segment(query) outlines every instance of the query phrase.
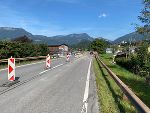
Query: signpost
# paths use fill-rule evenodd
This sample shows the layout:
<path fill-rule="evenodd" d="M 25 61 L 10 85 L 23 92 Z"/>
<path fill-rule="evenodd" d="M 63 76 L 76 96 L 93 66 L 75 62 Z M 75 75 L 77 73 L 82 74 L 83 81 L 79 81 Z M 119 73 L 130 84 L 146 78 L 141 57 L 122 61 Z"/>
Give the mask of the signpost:
<path fill-rule="evenodd" d="M 8 59 L 8 80 L 10 81 L 14 81 L 15 79 L 15 58 L 12 58 L 12 57 Z"/>

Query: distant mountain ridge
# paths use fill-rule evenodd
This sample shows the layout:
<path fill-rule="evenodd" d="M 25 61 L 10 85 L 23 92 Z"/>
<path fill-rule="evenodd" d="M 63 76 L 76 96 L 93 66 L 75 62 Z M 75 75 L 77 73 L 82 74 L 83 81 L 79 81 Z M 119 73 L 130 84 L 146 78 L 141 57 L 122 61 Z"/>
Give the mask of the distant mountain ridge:
<path fill-rule="evenodd" d="M 16 37 L 25 35 L 31 38 L 33 35 L 30 33 L 21 28 L 17 28 L 5 27 L 0 27 L 0 39 L 9 39 L 16 38 Z"/>
<path fill-rule="evenodd" d="M 24 29 L 20 28 L 4 27 L 0 27 L 0 40 L 11 40 L 11 39 L 26 35 L 26 36 L 30 38 L 36 43 L 46 43 L 50 45 L 63 44 L 74 45 L 79 43 L 83 41 L 83 40 L 92 41 L 95 39 L 93 38 L 87 34 L 86 33 L 76 34 L 62 35 L 52 36 L 50 37 L 42 35 L 33 35 L 33 34 L 29 32 Z M 103 39 L 111 43 L 118 44 L 116 43 L 121 43 L 123 41 L 128 41 L 126 42 L 135 41 L 144 40 L 145 38 L 144 36 L 136 32 L 132 32 L 132 33 L 127 34 L 121 37 L 120 37 L 113 41 L 108 40 L 101 37 L 99 37 L 99 39 Z M 149 37 L 150 39 L 150 36 Z"/>
<path fill-rule="evenodd" d="M 90 41 L 95 40 L 87 34 L 85 33 L 77 34 L 61 35 L 49 37 L 41 35 L 34 35 L 27 31 L 21 28 L 17 28 L 5 27 L 0 27 L 0 40 L 10 40 L 14 38 L 26 35 L 27 37 L 31 38 L 34 42 L 39 43 L 46 43 L 50 45 L 61 44 L 65 43 L 66 44 L 71 45 L 79 43 L 83 40 L 88 40 Z"/>
<path fill-rule="evenodd" d="M 116 43 L 121 43 L 123 41 L 129 42 L 132 41 L 130 42 L 140 41 L 145 39 L 144 35 L 140 34 L 136 32 L 132 32 L 132 33 L 127 34 L 121 37 L 120 37 L 113 41 L 113 43 L 118 44 Z M 149 37 L 150 39 L 150 36 L 146 36 Z"/>

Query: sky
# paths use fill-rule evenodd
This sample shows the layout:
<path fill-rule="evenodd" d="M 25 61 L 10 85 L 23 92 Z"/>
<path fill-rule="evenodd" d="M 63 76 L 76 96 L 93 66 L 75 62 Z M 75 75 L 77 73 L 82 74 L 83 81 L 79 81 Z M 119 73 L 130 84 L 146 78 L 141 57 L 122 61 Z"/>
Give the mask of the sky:
<path fill-rule="evenodd" d="M 101 37 L 111 40 L 113 40 L 119 37 L 129 33 L 135 31 L 135 24 L 141 24 L 138 18 L 143 7 L 142 0 L 0 0 L 0 27 L 8 27 L 23 28 L 29 32 L 35 35 L 43 35 L 48 36 L 61 35 L 65 35 L 75 33 L 87 33 L 94 38 Z"/>

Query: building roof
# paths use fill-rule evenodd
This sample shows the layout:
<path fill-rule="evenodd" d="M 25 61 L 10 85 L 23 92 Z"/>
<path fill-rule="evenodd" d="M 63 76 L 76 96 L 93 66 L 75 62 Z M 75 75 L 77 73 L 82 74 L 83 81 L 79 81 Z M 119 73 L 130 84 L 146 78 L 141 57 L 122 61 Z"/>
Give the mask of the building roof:
<path fill-rule="evenodd" d="M 106 48 L 106 51 L 112 51 L 112 48 Z"/>
<path fill-rule="evenodd" d="M 63 45 L 67 46 L 69 46 L 65 44 L 62 44 L 58 45 L 48 45 L 48 47 L 58 47 Z"/>

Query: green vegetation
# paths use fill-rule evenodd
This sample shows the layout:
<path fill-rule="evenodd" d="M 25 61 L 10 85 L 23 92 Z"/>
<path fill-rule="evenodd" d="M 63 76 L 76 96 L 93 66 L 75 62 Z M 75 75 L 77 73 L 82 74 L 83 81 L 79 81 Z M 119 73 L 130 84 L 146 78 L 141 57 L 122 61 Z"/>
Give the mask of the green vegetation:
<path fill-rule="evenodd" d="M 91 49 L 93 49 L 93 50 L 98 52 L 99 53 L 105 53 L 105 51 L 109 43 L 110 42 L 105 41 L 107 40 L 101 39 L 95 39 L 91 44 Z"/>
<path fill-rule="evenodd" d="M 115 73 L 116 73 L 119 78 L 127 85 L 128 85 L 129 89 L 130 87 L 134 93 L 149 107 L 150 107 L 150 87 L 147 83 L 146 85 L 146 82 L 144 77 L 137 76 L 131 72 L 122 67 L 121 67 L 118 65 L 112 63 L 112 58 L 113 60 L 112 56 L 113 58 L 112 54 L 103 54 L 101 55 L 100 55 L 104 63 Z"/>
<path fill-rule="evenodd" d="M 126 98 L 124 98 L 123 92 L 121 90 L 117 85 L 114 80 L 110 77 L 106 70 L 107 69 L 104 69 L 94 58 L 93 66 L 94 64 L 94 69 L 96 77 L 97 91 L 99 99 L 100 107 L 100 112 L 103 113 L 120 113 L 118 112 L 123 113 L 135 113 L 137 112 L 131 104 Z"/>
<path fill-rule="evenodd" d="M 48 46 L 45 44 L 36 44 L 24 42 L 25 43 L 16 42 L 0 41 L 0 59 L 6 59 L 12 56 L 16 58 L 30 57 L 41 56 L 45 55 L 49 52 L 48 50 Z"/>
<path fill-rule="evenodd" d="M 74 51 L 75 49 L 75 51 L 80 49 L 81 50 L 83 51 L 90 50 L 90 46 L 91 42 L 90 40 L 82 39 L 84 40 L 80 40 L 82 41 L 77 44 L 73 45 L 71 45 L 71 49 L 72 47 Z"/>
<path fill-rule="evenodd" d="M 27 43 L 32 43 L 33 41 L 33 40 L 29 38 L 25 35 L 24 36 L 18 37 L 14 39 L 11 40 L 14 42 Z"/>
<path fill-rule="evenodd" d="M 145 35 L 146 38 L 148 36 L 149 38 L 150 32 L 150 25 L 149 27 L 150 21 L 150 0 L 143 0 L 144 7 L 141 12 L 141 15 L 138 17 L 139 19 L 143 24 L 143 26 L 139 26 L 141 27 L 137 26 L 137 31 L 140 33 Z"/>
<path fill-rule="evenodd" d="M 149 44 L 144 43 L 142 44 L 138 47 L 138 48 L 137 52 L 131 54 L 130 53 L 128 57 L 124 56 L 119 56 L 115 57 L 115 60 L 117 64 L 136 74 L 141 76 L 145 77 L 149 76 L 150 68 L 150 53 L 148 51 Z M 144 72 L 145 74 L 142 73 Z"/>

